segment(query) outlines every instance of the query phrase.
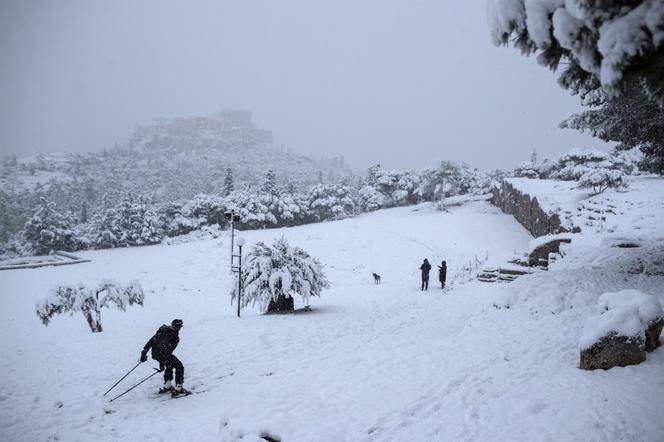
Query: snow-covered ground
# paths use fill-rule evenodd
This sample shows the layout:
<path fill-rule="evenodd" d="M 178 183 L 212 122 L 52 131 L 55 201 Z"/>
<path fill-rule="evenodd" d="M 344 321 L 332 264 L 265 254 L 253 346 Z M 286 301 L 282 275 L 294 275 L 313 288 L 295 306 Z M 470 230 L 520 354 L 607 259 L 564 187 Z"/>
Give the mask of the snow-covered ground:
<path fill-rule="evenodd" d="M 91 264 L 1 272 L 0 333 L 4 357 L 0 361 L 0 440 L 137 440 L 256 441 L 263 433 L 284 441 L 558 440 L 660 440 L 664 434 L 664 349 L 657 349 L 639 366 L 592 372 L 578 370 L 578 343 L 586 318 L 597 313 L 597 299 L 606 289 L 637 288 L 663 299 L 664 275 L 628 272 L 632 263 L 648 248 L 616 249 L 602 237 L 574 241 L 566 258 L 556 263 L 550 271 L 524 276 L 509 286 L 470 281 L 460 267 L 477 256 L 501 261 L 527 249 L 531 236 L 511 218 L 485 202 L 475 202 L 441 213 L 428 205 L 379 211 L 350 219 L 285 229 L 243 232 L 248 245 L 284 235 L 293 245 L 301 246 L 323 262 L 332 287 L 312 302 L 313 312 L 286 316 L 262 316 L 256 311 L 245 311 L 239 320 L 227 294 L 230 286 L 228 237 L 173 245 L 79 253 Z M 35 305 L 55 283 L 96 282 L 107 276 L 123 282 L 138 278 L 146 291 L 146 306 L 130 308 L 127 312 L 103 311 L 104 333 L 91 334 L 82 315 L 57 317 L 45 328 L 34 314 Z M 185 385 L 202 393 L 173 401 L 153 395 L 160 381 L 151 380 L 111 404 L 101 394 L 137 362 L 142 346 L 160 325 L 176 317 L 185 320 L 177 353 L 187 368 Z M 444 292 L 437 288 L 435 266 L 428 293 L 419 291 L 419 265 L 426 256 L 433 265 L 447 259 L 450 289 Z M 620 250 L 610 267 L 596 267 L 598 260 L 586 260 L 598 250 Z M 152 371 L 146 362 L 121 385 L 119 391 Z M 374 286 L 371 272 L 381 273 L 383 284 Z M 655 249 L 651 269 L 660 269 Z"/>
<path fill-rule="evenodd" d="M 558 214 L 563 225 L 569 228 L 577 225 L 583 232 L 612 233 L 624 232 L 630 235 L 651 236 L 664 236 L 664 230 L 661 226 L 661 217 L 664 213 L 664 176 L 630 176 L 626 178 L 629 186 L 625 189 L 610 189 L 595 196 L 588 189 L 578 188 L 576 181 L 564 181 L 521 178 L 511 178 L 507 180 L 517 189 L 524 193 L 537 198 L 543 210 Z"/>

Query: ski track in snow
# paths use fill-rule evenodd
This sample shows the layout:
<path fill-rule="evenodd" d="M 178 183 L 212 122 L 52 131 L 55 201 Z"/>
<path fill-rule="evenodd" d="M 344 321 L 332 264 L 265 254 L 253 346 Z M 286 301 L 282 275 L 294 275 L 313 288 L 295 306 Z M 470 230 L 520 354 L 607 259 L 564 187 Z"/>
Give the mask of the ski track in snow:
<path fill-rule="evenodd" d="M 0 273 L 4 309 L 0 310 L 0 332 L 4 356 L 0 363 L 5 378 L 0 387 L 0 440 L 140 440 L 257 441 L 264 432 L 288 441 L 520 440 L 648 440 L 653 434 L 664 434 L 661 416 L 664 377 L 656 375 L 664 364 L 664 351 L 654 351 L 642 365 L 601 372 L 579 371 L 576 341 L 584 320 L 580 312 L 567 313 L 564 328 L 558 315 L 537 315 L 526 308 L 504 311 L 492 307 L 498 293 L 509 289 L 500 285 L 450 280 L 453 289 L 443 292 L 437 286 L 437 272 L 433 271 L 428 292 L 419 291 L 419 265 L 426 256 L 434 266 L 446 258 L 453 276 L 465 262 L 488 251 L 492 259 L 509 259 L 515 250 L 526 250 L 531 237 L 517 222 L 482 201 L 441 213 L 427 208 L 383 210 L 351 219 L 294 228 L 241 232 L 248 244 L 284 236 L 293 244 L 304 248 L 323 262 L 332 287 L 312 301 L 313 312 L 286 316 L 262 316 L 255 310 L 245 310 L 238 320 L 229 301 L 228 238 L 184 244 L 81 253 L 91 264 Z M 105 276 L 125 282 L 138 278 L 146 291 L 146 305 L 123 312 L 102 311 L 104 333 L 91 334 L 81 315 L 56 317 L 47 328 L 37 320 L 33 307 L 55 283 L 95 282 Z M 176 355 L 185 363 L 186 386 L 203 392 L 173 401 L 154 397 L 160 374 L 111 404 L 101 394 L 137 362 L 141 347 L 160 325 L 176 317 L 185 319 Z M 112 397 L 151 373 L 151 359 L 108 395 Z M 380 273 L 384 284 L 374 285 L 370 273 Z"/>

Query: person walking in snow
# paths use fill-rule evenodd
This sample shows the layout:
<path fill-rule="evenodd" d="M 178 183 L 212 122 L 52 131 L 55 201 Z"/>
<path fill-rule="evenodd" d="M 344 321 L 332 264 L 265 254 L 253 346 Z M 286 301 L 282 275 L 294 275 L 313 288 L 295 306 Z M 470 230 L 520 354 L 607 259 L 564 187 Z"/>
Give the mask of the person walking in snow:
<path fill-rule="evenodd" d="M 184 374 L 184 367 L 182 363 L 173 353 L 179 342 L 179 332 L 183 325 L 182 319 L 174 319 L 170 326 L 165 324 L 160 327 L 155 334 L 145 345 L 141 353 L 140 362 L 147 362 L 147 352 L 152 348 L 152 358 L 160 363 L 160 370 L 164 370 L 164 385 L 160 388 L 159 393 L 171 392 L 172 396 L 174 397 L 184 394 L 189 394 L 189 391 L 183 388 Z M 175 369 L 175 387 L 172 387 L 173 373 Z"/>
<path fill-rule="evenodd" d="M 447 269 L 446 261 L 444 259 L 439 267 L 438 265 L 439 273 L 439 280 L 441 284 L 441 288 L 445 289 L 445 285 Z"/>
<path fill-rule="evenodd" d="M 427 259 L 425 258 L 423 263 L 420 268 L 421 272 L 422 280 L 421 290 L 428 290 L 429 275 L 431 268 L 431 266 Z"/>

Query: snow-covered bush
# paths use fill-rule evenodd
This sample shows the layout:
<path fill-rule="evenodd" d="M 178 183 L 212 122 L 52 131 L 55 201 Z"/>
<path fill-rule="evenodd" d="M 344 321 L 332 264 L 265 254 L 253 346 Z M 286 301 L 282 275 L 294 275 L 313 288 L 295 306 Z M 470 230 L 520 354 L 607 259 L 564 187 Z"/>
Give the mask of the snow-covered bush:
<path fill-rule="evenodd" d="M 318 260 L 299 247 L 293 247 L 283 238 L 275 241 L 271 247 L 262 242 L 256 244 L 243 262 L 242 279 L 244 288 L 241 303 L 241 307 L 258 304 L 262 311 L 286 311 L 293 310 L 293 296 L 300 295 L 305 305 L 309 305 L 310 296 L 320 296 L 321 290 L 330 286 L 323 272 L 323 266 Z M 237 302 L 238 294 L 238 285 L 236 281 L 231 290 L 231 300 Z"/>
<path fill-rule="evenodd" d="M 539 178 L 540 174 L 536 166 L 532 161 L 526 161 L 521 163 L 514 169 L 513 173 L 514 177 L 535 178 Z"/>
<path fill-rule="evenodd" d="M 42 204 L 32 217 L 26 222 L 23 232 L 23 237 L 28 244 L 33 254 L 40 255 L 45 255 L 55 250 L 70 251 L 75 251 L 80 247 L 81 243 L 77 238 L 73 228 L 74 222 L 71 215 L 57 211 L 53 202 L 48 202 L 42 199 Z"/>
<path fill-rule="evenodd" d="M 560 154 L 553 167 L 550 178 L 568 181 L 573 181 L 577 180 L 591 168 L 609 168 L 610 166 L 608 153 L 592 148 L 587 148 L 583 149 L 573 149 L 567 152 Z"/>
<path fill-rule="evenodd" d="M 317 221 L 340 219 L 353 214 L 355 210 L 355 204 L 351 196 L 351 189 L 347 186 L 341 183 L 333 186 L 329 186 L 322 184 L 315 185 L 309 192 L 308 197 L 308 206 L 310 213 L 314 216 Z"/>
<path fill-rule="evenodd" d="M 588 188 L 592 188 L 595 194 L 599 194 L 610 188 L 614 188 L 627 187 L 626 176 L 622 171 L 602 168 L 590 168 L 580 177 L 578 183 L 579 187 Z"/>
<path fill-rule="evenodd" d="M 224 198 L 218 196 L 205 194 L 197 194 L 190 203 L 188 208 L 193 218 L 200 219 L 205 224 L 216 224 L 220 226 L 224 225 L 225 223 L 226 202 Z"/>
<path fill-rule="evenodd" d="M 228 210 L 232 210 L 240 215 L 240 220 L 239 227 L 247 229 L 252 229 L 270 227 L 276 226 L 278 222 L 275 214 L 271 211 L 269 206 L 272 202 L 272 199 L 266 199 L 263 194 L 247 189 L 234 191 L 224 200 Z"/>
<path fill-rule="evenodd" d="M 47 325 L 56 314 L 82 312 L 92 332 L 102 332 L 101 309 L 113 304 L 122 311 L 126 310 L 127 306 L 137 304 L 142 306 L 144 301 L 144 292 L 139 282 L 135 281 L 123 288 L 118 282 L 110 280 L 103 280 L 93 289 L 89 288 L 82 284 L 60 286 L 52 290 L 49 296 L 36 305 L 36 313 L 43 324 Z"/>
<path fill-rule="evenodd" d="M 358 198 L 358 207 L 361 212 L 368 212 L 380 209 L 383 205 L 383 197 L 379 193 L 374 186 L 367 185 L 362 187 L 359 191 Z"/>
<path fill-rule="evenodd" d="M 141 198 L 135 200 L 130 196 L 126 196 L 118 208 L 107 208 L 103 213 L 95 217 L 95 231 L 92 243 L 95 248 L 109 248 L 156 244 L 161 242 L 163 235 L 162 224 L 157 214 L 150 209 L 145 199 Z"/>
<path fill-rule="evenodd" d="M 157 212 L 165 235 L 170 237 L 188 234 L 204 225 L 216 225 L 214 224 L 208 224 L 205 218 L 193 217 L 190 206 L 172 202 L 161 205 Z"/>
<path fill-rule="evenodd" d="M 382 195 L 382 203 L 383 207 L 388 207 L 399 206 L 416 203 L 418 198 L 415 191 L 419 182 L 419 176 L 410 172 L 405 172 L 398 170 L 385 170 L 378 168 L 373 170 L 375 177 L 375 182 L 374 186 L 378 193 Z"/>

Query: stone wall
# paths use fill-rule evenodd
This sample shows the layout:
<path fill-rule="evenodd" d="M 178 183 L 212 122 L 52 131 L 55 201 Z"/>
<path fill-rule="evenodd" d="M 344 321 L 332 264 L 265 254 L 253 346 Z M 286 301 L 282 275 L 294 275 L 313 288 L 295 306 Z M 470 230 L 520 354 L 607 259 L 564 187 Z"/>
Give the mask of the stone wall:
<path fill-rule="evenodd" d="M 517 221 L 521 224 L 535 237 L 570 231 L 562 226 L 558 215 L 545 212 L 540 206 L 536 197 L 531 197 L 515 188 L 508 182 L 503 181 L 500 187 L 493 190 L 492 204 L 500 208 L 505 213 L 513 215 Z"/>

